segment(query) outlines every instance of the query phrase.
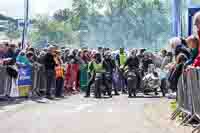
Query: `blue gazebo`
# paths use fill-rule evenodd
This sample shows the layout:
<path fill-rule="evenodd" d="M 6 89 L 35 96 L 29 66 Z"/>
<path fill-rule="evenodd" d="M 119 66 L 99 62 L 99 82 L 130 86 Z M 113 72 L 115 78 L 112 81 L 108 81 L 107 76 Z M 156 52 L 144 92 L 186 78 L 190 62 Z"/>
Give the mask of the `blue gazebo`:
<path fill-rule="evenodd" d="M 190 7 L 189 5 L 188 12 L 188 34 L 191 35 L 192 34 L 193 24 L 193 16 L 194 16 L 196 12 L 200 11 L 200 5 L 191 5 Z"/>
<path fill-rule="evenodd" d="M 182 36 L 183 31 L 184 32 L 182 28 L 182 24 L 185 22 L 182 22 L 187 20 L 188 20 L 187 25 L 187 35 L 191 35 L 192 34 L 193 24 L 193 16 L 194 16 L 196 12 L 200 11 L 200 1 L 190 0 L 172 0 L 172 22 L 173 28 L 172 26 L 173 32 L 173 36 Z M 183 13 L 185 16 L 185 12 L 187 15 L 187 17 L 184 21 L 184 19 L 182 19 Z M 186 10 L 182 8 L 186 8 L 185 7 L 187 8 L 187 12 L 183 11 Z"/>

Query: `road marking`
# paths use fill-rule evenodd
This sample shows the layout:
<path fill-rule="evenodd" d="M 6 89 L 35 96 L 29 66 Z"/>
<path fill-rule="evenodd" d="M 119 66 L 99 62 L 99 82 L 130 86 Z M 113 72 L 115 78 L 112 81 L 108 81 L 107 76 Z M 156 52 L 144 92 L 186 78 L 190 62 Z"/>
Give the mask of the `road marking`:
<path fill-rule="evenodd" d="M 3 110 L 8 111 L 15 110 L 13 109 L 19 108 L 23 106 L 24 106 L 24 104 L 20 104 L 18 105 L 10 105 L 3 107 Z"/>
<path fill-rule="evenodd" d="M 85 110 L 84 109 L 93 105 L 95 104 L 82 104 L 75 109 L 77 111 Z"/>
<path fill-rule="evenodd" d="M 0 112 L 0 113 L 4 113 L 6 111 L 1 109 Z"/>
<path fill-rule="evenodd" d="M 94 112 L 92 110 L 88 110 L 87 112 Z"/>
<path fill-rule="evenodd" d="M 109 112 L 113 112 L 113 110 L 114 109 L 110 108 L 106 111 Z"/>

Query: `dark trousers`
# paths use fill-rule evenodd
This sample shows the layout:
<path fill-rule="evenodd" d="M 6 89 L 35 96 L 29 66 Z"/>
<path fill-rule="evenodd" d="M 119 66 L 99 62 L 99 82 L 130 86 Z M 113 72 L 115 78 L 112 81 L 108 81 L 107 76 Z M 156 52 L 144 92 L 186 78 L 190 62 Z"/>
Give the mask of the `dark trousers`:
<path fill-rule="evenodd" d="M 95 80 L 95 76 L 91 76 L 90 74 L 90 79 L 87 86 L 86 95 L 89 96 L 90 96 L 90 93 L 91 85 L 94 84 Z"/>
<path fill-rule="evenodd" d="M 46 84 L 47 82 L 46 88 L 47 86 L 46 91 L 46 95 L 48 96 L 52 96 L 53 94 L 54 89 L 55 91 L 56 86 L 55 71 L 53 70 L 46 70 L 45 76 L 46 74 L 46 82 L 47 80 Z"/>
<path fill-rule="evenodd" d="M 60 78 L 57 78 L 56 81 L 56 88 L 55 95 L 58 97 L 63 95 L 64 87 L 64 80 L 61 76 Z"/>
<path fill-rule="evenodd" d="M 123 93 L 125 93 L 127 90 L 127 81 L 125 76 L 124 75 L 124 71 L 122 69 L 119 74 L 121 82 L 122 82 L 122 86 L 121 87 L 123 88 L 120 88 Z"/>
<path fill-rule="evenodd" d="M 110 97 L 112 94 L 112 76 L 111 72 L 109 76 L 106 76 L 106 74 L 103 75 L 103 85 L 105 86 L 106 90 L 106 91 Z M 116 94 L 117 94 L 116 90 L 115 93 Z"/>

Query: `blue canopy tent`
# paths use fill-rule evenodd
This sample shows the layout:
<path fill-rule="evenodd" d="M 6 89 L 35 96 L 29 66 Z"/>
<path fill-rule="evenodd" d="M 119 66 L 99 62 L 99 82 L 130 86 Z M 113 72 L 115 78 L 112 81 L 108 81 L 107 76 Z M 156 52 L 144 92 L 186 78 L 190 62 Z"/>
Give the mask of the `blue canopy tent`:
<path fill-rule="evenodd" d="M 186 20 L 182 20 L 181 17 L 183 15 L 184 11 L 182 11 L 183 5 L 183 4 L 187 3 L 186 4 L 188 11 L 187 11 L 188 16 L 187 20 L 188 18 L 187 31 L 188 35 L 191 35 L 193 31 L 192 32 L 193 28 L 193 16 L 194 16 L 196 12 L 200 11 L 200 1 L 199 4 L 197 4 L 198 2 L 194 4 L 193 0 L 174 0 L 170 1 L 172 2 L 172 24 L 173 36 L 181 37 L 179 36 L 181 36 L 183 31 L 181 27 L 182 27 L 182 23 L 184 22 L 181 22 Z"/>
<path fill-rule="evenodd" d="M 196 12 L 200 11 L 200 6 L 196 5 L 196 6 L 193 5 L 189 7 L 188 10 L 188 34 L 191 35 L 192 34 L 193 26 L 193 16 L 194 16 Z"/>
<path fill-rule="evenodd" d="M 174 0 L 170 1 L 172 2 L 172 26 L 173 36 L 181 36 L 181 0 Z"/>

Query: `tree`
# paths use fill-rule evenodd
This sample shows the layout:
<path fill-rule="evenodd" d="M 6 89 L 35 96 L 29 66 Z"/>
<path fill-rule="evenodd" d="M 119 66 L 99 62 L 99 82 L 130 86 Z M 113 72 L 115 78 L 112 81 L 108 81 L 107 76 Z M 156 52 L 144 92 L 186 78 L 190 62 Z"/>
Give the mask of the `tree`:
<path fill-rule="evenodd" d="M 75 34 L 73 30 L 72 29 L 72 25 L 69 23 L 65 21 L 60 21 L 52 19 L 51 19 L 47 16 L 38 16 L 35 18 L 35 22 L 33 26 L 34 28 L 34 29 L 29 35 L 29 37 L 34 44 L 33 45 L 37 46 L 42 45 L 47 42 L 54 44 L 61 45 L 59 46 L 72 45 L 78 45 L 78 42 L 73 38 L 75 38 L 74 34 Z"/>
<path fill-rule="evenodd" d="M 16 23 L 12 22 L 9 22 L 8 24 L 8 28 L 5 32 L 6 36 L 11 39 L 19 39 L 20 37 L 20 32 L 17 28 Z"/>
<path fill-rule="evenodd" d="M 80 20 L 80 24 L 84 22 L 85 27 L 89 27 L 88 28 L 89 33 L 87 33 L 90 39 L 96 39 L 96 42 L 92 41 L 93 43 L 92 46 L 95 42 L 98 46 L 106 42 L 115 42 L 111 45 L 115 45 L 118 47 L 122 45 L 127 47 L 131 43 L 136 43 L 143 47 L 152 47 L 153 44 L 156 43 L 159 38 L 168 38 L 170 31 L 170 25 L 169 16 L 167 10 L 169 9 L 164 6 L 166 4 L 158 0 L 112 0 L 107 1 L 103 0 L 86 0 L 84 7 L 88 8 L 88 13 L 79 17 L 86 17 L 88 21 Z M 105 13 L 103 15 L 101 8 L 103 8 Z M 88 40 L 88 44 L 92 42 Z M 151 26 L 154 25 L 154 28 Z"/>
<path fill-rule="evenodd" d="M 66 8 L 66 9 L 61 10 L 63 9 L 61 9 L 55 12 L 53 16 L 55 20 L 60 21 L 67 21 L 72 18 L 73 13 L 72 12 L 71 10 Z"/>
<path fill-rule="evenodd" d="M 62 44 L 71 44 L 75 45 L 86 44 L 91 47 L 95 46 L 103 45 L 113 47 L 118 47 L 122 46 L 129 47 L 151 47 L 160 40 L 164 41 L 169 37 L 170 33 L 170 29 L 169 8 L 163 0 L 73 0 L 72 9 L 64 9 L 56 11 L 53 16 L 54 20 L 44 16 L 38 16 L 34 25 L 36 31 L 32 33 L 33 39 L 42 41 L 47 40 L 50 42 Z M 82 31 L 88 31 L 83 33 Z M 81 41 L 86 40 L 83 42 L 79 42 Z"/>

